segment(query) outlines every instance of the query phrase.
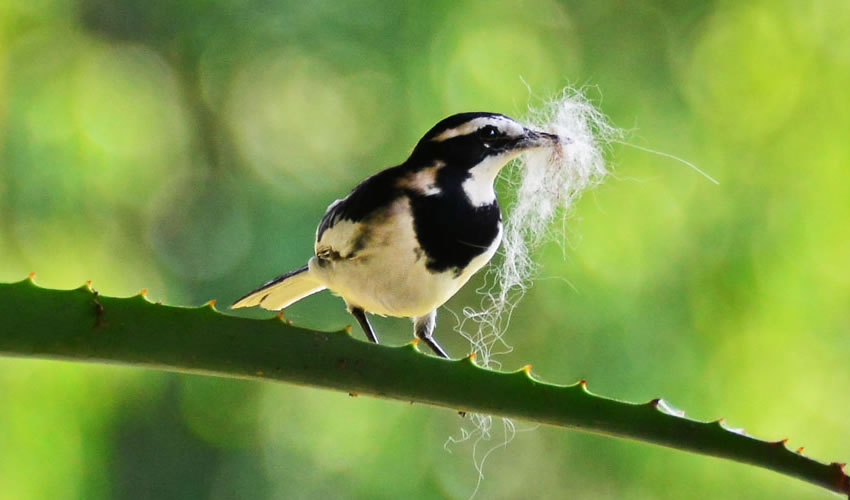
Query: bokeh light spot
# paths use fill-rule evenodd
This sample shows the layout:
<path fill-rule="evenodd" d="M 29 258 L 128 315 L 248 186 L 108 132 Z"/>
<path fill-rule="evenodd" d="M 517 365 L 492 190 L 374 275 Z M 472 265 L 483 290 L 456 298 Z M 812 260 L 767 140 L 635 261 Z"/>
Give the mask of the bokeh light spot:
<path fill-rule="evenodd" d="M 470 2 L 458 5 L 443 24 L 443 28 L 432 40 L 429 69 L 433 86 L 440 92 L 444 113 L 474 110 L 499 111 L 516 114 L 525 112 L 527 103 L 533 95 L 550 95 L 560 90 L 570 77 L 570 73 L 579 63 L 581 56 L 570 30 L 571 26 L 567 11 L 558 3 L 543 1 L 530 8 L 519 4 L 483 2 Z"/>
<path fill-rule="evenodd" d="M 228 108 L 237 143 L 246 160 L 262 178 L 292 195 L 304 195 L 305 189 L 309 192 L 323 192 L 331 189 L 336 190 L 336 182 L 354 183 L 358 177 L 351 169 L 352 152 L 359 151 L 364 140 L 362 117 L 346 93 L 347 85 L 343 76 L 321 61 L 293 51 L 263 53 L 242 67 L 233 80 Z"/>
<path fill-rule="evenodd" d="M 517 102 L 517 96 L 523 97 L 529 95 L 523 80 L 536 90 L 554 85 L 550 70 L 554 63 L 546 47 L 536 34 L 513 25 L 504 25 L 467 31 L 459 34 L 456 44 L 449 55 L 436 53 L 432 59 L 431 69 L 433 78 L 442 88 L 444 105 L 447 109 L 460 110 L 503 110 L 522 111 L 524 102 Z"/>
<path fill-rule="evenodd" d="M 751 6 L 735 6 L 719 13 L 708 23 L 696 44 L 685 78 L 685 93 L 692 107 L 700 114 L 712 120 L 719 132 L 743 142 L 763 137 L 784 126 L 797 104 L 807 65 L 807 51 L 793 40 L 780 13 L 775 8 Z"/>
<path fill-rule="evenodd" d="M 148 242 L 156 255 L 167 268 L 181 278 L 192 281 L 201 281 L 214 279 L 227 273 L 240 263 L 251 247 L 253 240 L 253 232 L 245 206 L 237 202 L 226 187 L 227 182 L 218 185 L 201 172 L 175 178 L 159 192 L 150 205 L 147 236 Z"/>
<path fill-rule="evenodd" d="M 192 431 L 206 441 L 223 448 L 249 448 L 256 445 L 258 416 L 255 408 L 260 385 L 242 380 L 219 380 L 212 377 L 184 377 L 180 381 L 180 403 L 183 420 Z"/>
<path fill-rule="evenodd" d="M 137 196 L 151 193 L 164 180 L 184 166 L 187 141 L 186 120 L 180 100 L 177 83 L 169 66 L 161 57 L 150 49 L 139 45 L 93 46 L 80 57 L 76 75 L 73 103 L 73 114 L 76 124 L 85 139 L 91 142 L 85 146 L 92 152 L 88 161 L 78 163 L 87 183 L 106 196 L 134 204 Z"/>

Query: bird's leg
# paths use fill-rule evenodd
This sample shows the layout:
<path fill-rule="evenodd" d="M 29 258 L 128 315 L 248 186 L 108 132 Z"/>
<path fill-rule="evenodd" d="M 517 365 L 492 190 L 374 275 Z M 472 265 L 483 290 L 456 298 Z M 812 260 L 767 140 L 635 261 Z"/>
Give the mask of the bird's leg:
<path fill-rule="evenodd" d="M 413 318 L 414 324 L 414 332 L 415 336 L 424 342 L 439 356 L 448 359 L 449 357 L 442 347 L 435 341 L 432 335 L 436 325 L 436 309 L 424 316 Z"/>
<path fill-rule="evenodd" d="M 363 308 L 351 306 L 349 309 L 351 314 L 355 317 L 358 322 L 369 340 L 377 344 L 379 343 L 378 339 L 364 312 Z"/>

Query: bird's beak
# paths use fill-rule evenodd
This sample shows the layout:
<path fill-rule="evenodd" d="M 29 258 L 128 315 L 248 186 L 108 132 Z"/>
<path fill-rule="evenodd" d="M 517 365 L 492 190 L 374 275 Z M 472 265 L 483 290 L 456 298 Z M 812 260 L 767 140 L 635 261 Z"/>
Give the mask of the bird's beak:
<path fill-rule="evenodd" d="M 550 147 L 559 143 L 562 139 L 557 135 L 526 128 L 523 136 L 518 140 L 514 149 L 522 151 L 542 147 Z"/>

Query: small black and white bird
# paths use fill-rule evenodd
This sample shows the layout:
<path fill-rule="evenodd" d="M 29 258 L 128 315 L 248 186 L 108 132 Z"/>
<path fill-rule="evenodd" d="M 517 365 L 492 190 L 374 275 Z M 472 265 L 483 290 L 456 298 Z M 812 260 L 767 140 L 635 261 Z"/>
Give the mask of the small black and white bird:
<path fill-rule="evenodd" d="M 414 324 L 414 335 L 426 343 L 437 355 L 447 358 L 447 354 L 432 336 L 436 322 L 436 310 L 447 301 L 480 269 L 493 257 L 501 241 L 502 233 L 501 215 L 494 189 L 494 182 L 501 169 L 513 158 L 530 149 L 555 145 L 559 136 L 529 129 L 505 115 L 485 112 L 459 113 L 444 119 L 427 132 L 404 163 L 384 170 L 364 180 L 345 197 L 329 206 L 317 229 L 313 256 L 306 265 L 275 278 L 235 302 L 231 308 L 258 306 L 271 310 L 280 310 L 305 297 L 327 288 L 341 297 L 370 340 L 377 343 L 378 339 L 365 313 L 411 318 Z"/>

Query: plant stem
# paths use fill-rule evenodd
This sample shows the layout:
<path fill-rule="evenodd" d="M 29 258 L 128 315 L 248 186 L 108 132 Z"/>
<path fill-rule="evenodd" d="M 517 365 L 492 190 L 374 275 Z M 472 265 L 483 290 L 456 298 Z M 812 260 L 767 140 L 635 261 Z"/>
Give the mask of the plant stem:
<path fill-rule="evenodd" d="M 450 361 L 419 353 L 415 343 L 394 348 L 358 341 L 345 332 L 319 332 L 293 327 L 278 319 L 254 320 L 220 314 L 210 305 L 199 308 L 183 308 L 153 304 L 143 297 L 117 298 L 100 296 L 87 286 L 67 291 L 40 288 L 30 280 L 0 286 L 0 355 L 117 363 L 220 376 L 274 380 L 468 411 L 516 418 L 641 441 L 760 466 L 850 496 L 850 480 L 839 463 L 824 464 L 787 449 L 783 441 L 767 442 L 728 429 L 720 422 L 698 422 L 669 411 L 661 399 L 642 404 L 626 403 L 591 394 L 583 382 L 569 386 L 550 385 L 532 377 L 528 368 L 512 373 L 501 373 L 477 367 L 472 358 Z"/>

